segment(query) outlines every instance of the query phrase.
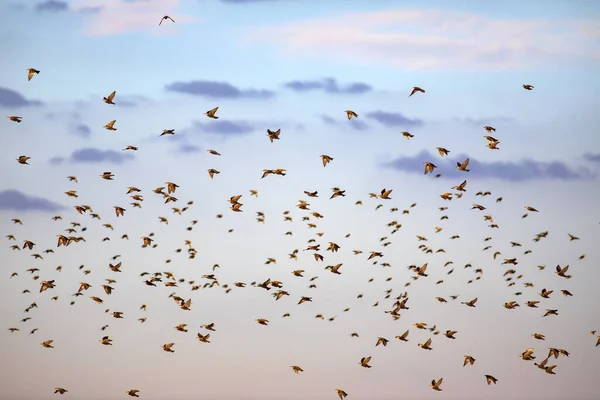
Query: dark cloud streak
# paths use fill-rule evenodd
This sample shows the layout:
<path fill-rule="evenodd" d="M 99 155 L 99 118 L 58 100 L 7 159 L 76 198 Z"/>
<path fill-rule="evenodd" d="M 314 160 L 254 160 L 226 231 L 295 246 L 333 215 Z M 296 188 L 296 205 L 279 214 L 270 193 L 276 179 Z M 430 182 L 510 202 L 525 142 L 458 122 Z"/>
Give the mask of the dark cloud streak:
<path fill-rule="evenodd" d="M 211 122 L 203 123 L 199 121 L 194 121 L 189 131 L 197 133 L 201 133 L 217 134 L 227 136 L 233 136 L 249 134 L 256 130 L 255 126 L 249 122 L 245 121 L 216 120 Z"/>
<path fill-rule="evenodd" d="M 23 96 L 17 92 L 13 90 L 1 87 L 0 88 L 0 107 L 9 108 L 18 108 L 30 106 L 40 106 L 44 104 L 40 101 L 34 100 L 28 100 Z"/>
<path fill-rule="evenodd" d="M 371 86 L 365 83 L 357 82 L 341 87 L 334 78 L 327 77 L 322 79 L 319 81 L 293 81 L 285 83 L 284 86 L 289 89 L 299 92 L 306 92 L 320 90 L 330 94 L 362 94 L 370 92 L 374 89 Z"/>
<path fill-rule="evenodd" d="M 250 89 L 242 90 L 226 82 L 200 81 L 196 81 L 182 82 L 178 81 L 164 86 L 166 91 L 182 93 L 197 96 L 215 99 L 251 99 L 262 100 L 269 99 L 275 96 L 274 92 L 264 89 Z"/>
<path fill-rule="evenodd" d="M 119 152 L 114 150 L 103 150 L 92 148 L 83 148 L 73 152 L 69 158 L 69 161 L 75 163 L 103 163 L 101 162 L 116 164 L 121 164 L 127 161 L 133 160 L 135 157 L 131 154 L 123 152 Z"/>
<path fill-rule="evenodd" d="M 12 190 L 5 190 L 0 192 L 0 210 L 23 211 L 38 211 L 53 212 L 65 209 L 65 207 L 61 205 L 40 197 L 27 195 L 19 191 L 11 189 Z"/>
<path fill-rule="evenodd" d="M 372 119 L 387 127 L 414 127 L 423 125 L 423 121 L 419 119 L 410 119 L 399 113 L 394 113 L 377 110 L 366 114 L 366 118 Z"/>
<path fill-rule="evenodd" d="M 415 156 L 403 156 L 383 165 L 386 167 L 409 173 L 424 174 L 424 161 L 430 161 L 437 165 L 436 173 L 442 173 L 442 178 L 461 179 L 495 179 L 513 182 L 520 182 L 536 180 L 558 180 L 569 181 L 590 179 L 596 177 L 592 172 L 584 168 L 577 170 L 571 168 L 561 161 L 541 162 L 527 159 L 515 162 L 511 161 L 497 161 L 489 162 L 481 161 L 471 158 L 469 165 L 470 172 L 466 173 L 456 169 L 456 161 L 462 162 L 467 156 L 463 154 L 451 159 L 441 160 L 427 151 L 423 151 Z"/>
<path fill-rule="evenodd" d="M 587 153 L 583 156 L 585 160 L 594 163 L 600 163 L 600 153 L 598 154 Z"/>
<path fill-rule="evenodd" d="M 62 1 L 52 0 L 48 0 L 46 1 L 40 2 L 36 4 L 35 9 L 38 12 L 54 12 L 52 13 L 67 11 L 68 9 L 68 3 Z"/>

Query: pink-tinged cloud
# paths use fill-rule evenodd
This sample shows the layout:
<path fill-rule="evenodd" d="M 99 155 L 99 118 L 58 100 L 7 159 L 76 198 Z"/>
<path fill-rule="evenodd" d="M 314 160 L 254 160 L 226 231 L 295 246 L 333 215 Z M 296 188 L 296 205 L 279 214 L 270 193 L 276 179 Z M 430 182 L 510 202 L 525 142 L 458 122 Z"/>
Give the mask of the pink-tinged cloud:
<path fill-rule="evenodd" d="M 257 30 L 246 38 L 248 42 L 271 43 L 278 47 L 286 57 L 324 57 L 345 62 L 349 61 L 371 63 L 406 69 L 462 70 L 517 69 L 560 63 L 581 63 L 600 64 L 600 32 L 595 21 L 583 19 L 562 20 L 544 19 L 503 19 L 468 13 L 442 10 L 388 10 L 388 11 L 353 13 L 327 18 L 296 22 Z"/>
<path fill-rule="evenodd" d="M 85 24 L 83 30 L 83 34 L 91 36 L 103 36 L 130 33 L 143 32 L 156 35 L 168 35 L 176 33 L 178 24 L 197 22 L 199 20 L 193 16 L 177 13 L 179 0 L 146 0 L 128 1 L 106 0 L 75 0 L 70 7 L 77 11 L 96 10 L 92 13 L 84 13 Z M 159 26 L 160 19 L 167 14 L 177 22 L 173 23 L 169 20 L 165 21 Z"/>

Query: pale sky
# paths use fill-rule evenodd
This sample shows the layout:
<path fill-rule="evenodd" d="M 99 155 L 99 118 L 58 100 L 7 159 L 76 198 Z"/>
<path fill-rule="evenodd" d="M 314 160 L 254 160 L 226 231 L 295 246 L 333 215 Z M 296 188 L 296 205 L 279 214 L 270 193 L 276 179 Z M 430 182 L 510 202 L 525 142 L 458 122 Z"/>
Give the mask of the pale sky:
<path fill-rule="evenodd" d="M 56 398 L 55 387 L 66 388 L 65 399 L 106 400 L 129 398 L 124 391 L 137 388 L 142 399 L 281 400 L 335 400 L 337 387 L 348 394 L 347 400 L 444 399 L 482 400 L 599 399 L 600 346 L 595 347 L 600 330 L 599 251 L 600 145 L 599 135 L 600 5 L 592 1 L 449 1 L 318 0 L 103 0 L 51 1 L 1 0 L 0 5 L 0 111 L 0 235 L 3 264 L 0 279 L 0 399 L 37 400 Z M 549 347 L 567 350 L 571 356 L 548 359 L 555 376 L 533 366 L 546 358 Z M 250 283 L 279 280 L 288 295 L 276 301 L 269 292 Z M 152 191 L 168 182 L 179 184 L 171 204 Z M 467 179 L 466 193 L 448 202 L 439 196 Z M 396 321 L 390 314 L 397 297 L 406 292 L 409 300 Z M 145 285 L 141 273 L 164 273 L 156 288 Z M 86 240 L 57 248 L 57 235 L 82 237 Z M 191 311 L 181 310 L 169 294 L 192 300 Z M 141 209 L 133 207 L 129 186 L 141 189 Z M 232 212 L 227 199 L 241 194 L 242 213 Z M 261 178 L 264 169 L 286 168 L 287 175 Z M 101 220 L 75 212 L 78 205 L 89 205 Z M 166 271 L 186 282 L 165 288 Z M 141 248 L 142 238 L 153 232 L 156 248 Z M 324 260 L 317 262 L 307 246 L 318 244 Z M 427 278 L 407 268 L 428 263 Z M 368 196 L 392 188 L 391 201 Z M 486 134 L 499 140 L 498 151 L 487 148 Z M 281 129 L 280 140 L 268 141 L 267 130 Z M 434 174 L 423 175 L 424 161 L 437 165 Z M 431 389 L 431 380 L 444 377 L 440 393 Z M 190 240 L 198 255 L 189 260 L 185 240 Z M 527 348 L 534 348 L 534 362 L 519 357 Z M 102 289 L 106 279 L 115 279 L 111 296 Z M 346 196 L 330 199 L 334 186 L 346 191 Z M 570 267 L 565 278 L 554 273 L 557 265 Z M 210 343 L 199 343 L 196 333 L 210 333 Z M 40 293 L 41 282 L 53 280 L 55 287 Z M 358 361 L 370 355 L 372 369 L 362 368 Z M 468 173 L 454 167 L 469 156 Z M 110 271 L 108 264 L 120 261 L 122 273 Z M 432 352 L 417 347 L 432 337 Z M 310 212 L 296 207 L 300 199 L 310 203 Z M 413 327 L 423 321 L 440 333 Z M 339 276 L 324 268 L 342 263 Z M 464 355 L 475 357 L 475 364 L 463 367 Z M 114 106 L 101 102 L 115 90 Z M 115 217 L 114 206 L 126 208 L 124 217 Z M 341 246 L 337 253 L 326 251 L 331 241 Z M 82 281 L 92 286 L 74 298 Z M 368 261 L 370 251 L 383 252 L 383 257 Z M 193 200 L 181 216 L 172 211 Z M 203 114 L 218 106 L 217 120 Z M 394 338 L 409 329 L 408 343 Z M 375 345 L 379 336 L 390 340 L 386 347 Z M 173 342 L 174 353 L 163 352 L 162 345 Z M 25 166 L 15 160 L 21 155 L 32 157 Z M 543 288 L 554 291 L 547 300 L 539 295 Z M 221 286 L 206 286 L 212 273 Z M 100 178 L 104 171 L 114 174 L 113 182 Z M 512 300 L 521 306 L 511 310 L 502 306 Z M 497 384 L 487 385 L 485 375 L 497 377 Z M 213 168 L 221 172 L 211 180 L 206 170 Z M 460 303 L 479 298 L 474 309 Z M 457 331 L 455 341 L 444 336 L 447 330 Z M 22 249 L 25 240 L 35 243 L 33 250 Z M 309 198 L 303 191 L 318 191 L 319 198 Z M 312 303 L 297 304 L 302 296 L 312 297 Z M 112 119 L 116 132 L 102 129 Z M 426 90 L 408 97 L 415 85 Z M 324 168 L 321 154 L 334 159 Z M 538 309 L 525 306 L 527 301 L 539 301 Z M 175 135 L 158 136 L 166 129 L 175 129 Z M 345 109 L 359 114 L 349 122 Z M 98 343 L 107 334 L 113 346 Z M 257 324 L 259 317 L 270 321 L 268 327 Z M 28 81 L 28 68 L 40 71 Z M 547 231 L 547 237 L 535 242 L 535 235 Z M 450 150 L 443 159 L 435 148 Z M 257 221 L 257 212 L 264 212 L 264 224 Z M 215 332 L 200 327 L 214 322 Z M 402 224 L 395 234 L 389 222 Z M 187 334 L 174 328 L 187 323 Z M 39 345 L 51 339 L 54 349 Z M 297 261 L 287 256 L 298 248 Z M 501 264 L 516 257 L 518 265 Z M 64 194 L 76 189 L 77 199 Z M 547 309 L 559 312 L 543 318 Z"/>

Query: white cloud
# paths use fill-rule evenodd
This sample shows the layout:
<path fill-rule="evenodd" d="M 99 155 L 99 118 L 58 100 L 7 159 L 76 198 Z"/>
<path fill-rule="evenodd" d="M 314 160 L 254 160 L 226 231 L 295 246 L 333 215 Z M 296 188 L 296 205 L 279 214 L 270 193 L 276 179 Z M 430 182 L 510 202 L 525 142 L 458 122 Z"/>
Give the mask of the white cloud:
<path fill-rule="evenodd" d="M 176 32 L 178 24 L 197 22 L 198 20 L 194 16 L 178 14 L 177 10 L 179 0 L 138 0 L 134 1 L 110 0 L 76 0 L 70 7 L 75 10 L 84 12 L 85 24 L 82 33 L 92 36 L 102 36 L 136 32 L 146 32 L 158 35 L 172 34 Z M 167 20 L 159 28 L 158 24 L 164 15 L 172 17 L 176 22 L 175 24 Z M 94 12 L 85 12 L 87 10 L 94 10 Z"/>
<path fill-rule="evenodd" d="M 246 38 L 249 42 L 272 43 L 278 46 L 285 56 L 331 58 L 336 60 L 383 64 L 406 69 L 435 69 L 439 70 L 466 69 L 519 69 L 546 63 L 571 62 L 600 62 L 600 33 L 593 20 L 509 19 L 497 19 L 475 14 L 442 10 L 389 10 L 387 11 L 350 13 L 335 17 L 304 21 L 260 29 Z"/>

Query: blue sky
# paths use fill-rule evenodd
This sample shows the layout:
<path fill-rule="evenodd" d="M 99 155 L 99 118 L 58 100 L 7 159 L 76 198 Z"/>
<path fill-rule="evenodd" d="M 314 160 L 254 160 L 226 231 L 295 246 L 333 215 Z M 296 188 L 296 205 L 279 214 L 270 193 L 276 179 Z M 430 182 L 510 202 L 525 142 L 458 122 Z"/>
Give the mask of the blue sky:
<path fill-rule="evenodd" d="M 0 397 L 17 400 L 52 398 L 55 386 L 69 390 L 64 396 L 81 399 L 119 399 L 135 387 L 144 399 L 241 399 L 336 399 L 336 387 L 348 392 L 348 400 L 429 399 L 532 399 L 596 398 L 600 350 L 591 331 L 600 331 L 597 260 L 600 153 L 597 73 L 600 61 L 600 5 L 590 1 L 429 2 L 272 0 L 254 1 L 100 0 L 7 2 L 0 2 L 4 22 L 0 30 L 0 108 L 5 116 L 0 122 L 0 226 L 4 277 L 0 277 L 1 351 L 7 361 L 1 369 Z M 550 359 L 557 375 L 549 375 L 518 356 L 532 346 L 539 363 L 551 347 L 569 350 L 570 356 Z M 145 286 L 143 272 L 172 272 L 180 287 Z M 289 295 L 275 302 L 268 292 L 250 283 L 279 279 Z M 153 190 L 168 181 L 177 183 L 176 202 L 167 204 Z M 406 292 L 409 300 L 398 321 L 383 311 L 394 309 L 395 298 Z M 447 202 L 439 196 L 467 179 L 465 195 Z M 56 249 L 56 234 L 82 236 L 87 240 Z M 485 125 L 493 126 L 500 151 L 487 148 Z M 141 209 L 132 207 L 128 186 L 141 188 Z M 190 312 L 179 309 L 170 294 L 194 300 Z M 240 193 L 243 213 L 231 212 L 227 199 Z M 76 213 L 74 205 L 90 205 L 101 220 Z M 428 276 L 417 279 L 408 266 L 426 263 Z M 191 286 L 207 284 L 206 274 L 214 274 L 220 285 L 192 291 Z M 287 175 L 261 178 L 264 169 L 286 168 Z M 141 248 L 141 238 L 153 232 L 157 248 Z M 393 189 L 390 200 L 368 198 L 384 188 Z M 122 273 L 108 270 L 114 255 L 121 255 Z M 553 273 L 556 265 L 570 265 L 568 280 Z M 426 161 L 435 163 L 440 178 L 422 172 Z M 413 327 L 419 320 L 437 328 L 439 335 Z M 322 263 L 304 248 L 320 243 Z M 455 163 L 470 157 L 469 173 L 456 170 Z M 36 243 L 34 250 L 11 250 L 26 240 Z M 266 130 L 281 130 L 280 140 L 269 143 Z M 430 381 L 443 377 L 442 392 L 431 391 Z M 54 279 L 56 287 L 39 293 L 40 282 Z M 115 279 L 113 295 L 104 294 L 105 279 Z M 190 240 L 198 255 L 188 260 L 185 240 Z M 211 344 L 197 342 L 196 333 L 211 333 Z M 371 370 L 359 367 L 359 359 L 372 355 Z M 375 265 L 367 259 L 370 250 L 384 253 Z M 333 186 L 346 190 L 346 197 L 330 198 Z M 74 297 L 82 281 L 92 285 L 82 296 Z M 476 358 L 475 366 L 462 367 L 464 354 Z M 343 262 L 340 276 L 324 268 Z M 97 343 L 105 334 L 113 338 L 113 347 Z M 174 354 L 165 353 L 160 346 L 175 341 Z M 310 212 L 297 209 L 299 199 L 310 202 Z M 336 254 L 325 250 L 329 241 L 342 247 Z M 487 386 L 484 374 L 496 376 L 499 384 Z M 547 300 L 538 295 L 543 287 L 555 291 Z M 179 216 L 170 207 L 183 208 L 192 199 L 194 203 Z M 442 336 L 446 330 L 458 330 L 455 341 Z M 391 340 L 387 347 L 375 346 L 378 336 Z M 417 347 L 431 337 L 433 352 Z M 508 311 L 502 305 L 516 300 L 521 307 Z M 393 339 L 409 329 L 409 343 Z M 559 316 L 542 317 L 546 309 L 559 309 Z M 203 114 L 218 106 L 217 121 Z M 27 166 L 15 161 L 21 154 L 31 157 Z M 101 100 L 115 90 L 114 106 Z M 124 319 L 114 319 L 106 310 L 123 312 Z M 302 295 L 313 297 L 313 303 L 297 304 Z M 115 205 L 126 209 L 124 217 L 115 217 Z M 460 303 L 478 297 L 476 309 Z M 451 153 L 442 159 L 435 148 L 447 148 Z M 356 111 L 358 119 L 347 120 L 346 109 Z M 296 376 L 289 366 L 300 365 L 305 371 Z M 538 309 L 526 307 L 525 302 L 539 299 Z M 545 230 L 549 235 L 537 243 L 531 240 Z M 28 82 L 27 68 L 41 71 Z M 303 191 L 319 191 L 319 198 L 308 198 Z M 323 168 L 321 154 L 335 158 Z M 72 222 L 80 223 L 75 233 L 66 233 Z M 256 324 L 258 317 L 270 320 L 269 327 Z M 483 216 L 491 216 L 498 229 L 491 228 Z M 291 274 L 297 269 L 305 269 L 304 279 Z M 117 131 L 102 129 L 112 119 Z M 414 85 L 426 90 L 409 97 Z M 114 182 L 98 176 L 110 170 Z M 257 211 L 265 214 L 264 224 L 256 221 Z M 532 333 L 545 334 L 546 341 L 533 339 Z M 392 235 L 392 220 L 403 225 Z M 200 327 L 215 322 L 215 333 Z M 54 339 L 54 350 L 39 344 Z M 166 129 L 175 129 L 175 135 L 159 136 Z M 77 190 L 78 198 L 66 197 L 68 190 Z M 173 329 L 185 322 L 187 334 Z M 501 263 L 516 256 L 517 266 Z M 299 248 L 297 262 L 287 255 Z M 221 172 L 210 180 L 210 167 Z M 158 22 L 166 14 L 176 21 Z M 102 297 L 102 306 L 88 297 Z M 23 313 L 34 301 L 39 307 Z M 7 116 L 23 117 L 19 124 Z M 415 136 L 406 141 L 403 130 Z"/>

